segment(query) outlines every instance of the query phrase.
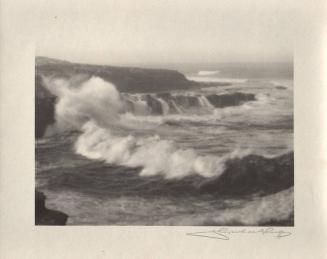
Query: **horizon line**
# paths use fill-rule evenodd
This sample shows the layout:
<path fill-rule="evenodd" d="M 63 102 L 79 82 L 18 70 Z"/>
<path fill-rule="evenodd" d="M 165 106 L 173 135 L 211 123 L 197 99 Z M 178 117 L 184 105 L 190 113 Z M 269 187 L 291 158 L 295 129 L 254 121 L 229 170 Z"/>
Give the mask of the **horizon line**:
<path fill-rule="evenodd" d="M 186 65 L 201 65 L 201 64 L 205 65 L 226 64 L 294 64 L 294 61 L 240 61 L 226 61 L 218 62 L 220 61 L 210 62 L 211 61 L 206 62 L 200 61 L 202 62 L 141 62 L 143 61 L 137 62 L 111 62 L 113 63 L 97 62 L 97 63 L 90 61 L 73 61 L 69 59 L 63 58 L 52 57 L 43 55 L 35 55 L 35 58 L 44 58 L 56 60 L 71 63 L 80 64 L 101 65 L 109 65 L 107 66 L 114 65 L 134 65 L 132 64 L 141 65 L 139 64 L 146 65 L 177 65 L 181 64 Z"/>

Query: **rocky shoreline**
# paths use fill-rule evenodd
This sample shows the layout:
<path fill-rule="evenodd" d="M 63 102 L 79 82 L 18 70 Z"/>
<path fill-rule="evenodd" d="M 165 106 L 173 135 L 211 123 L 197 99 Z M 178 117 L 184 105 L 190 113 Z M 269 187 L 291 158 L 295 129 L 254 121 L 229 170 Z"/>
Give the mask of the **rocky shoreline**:
<path fill-rule="evenodd" d="M 267 158 L 256 155 L 249 155 L 240 159 L 232 159 L 226 163 L 226 168 L 223 174 L 216 178 L 203 183 L 200 188 L 203 192 L 214 193 L 218 195 L 239 195 L 243 196 L 255 193 L 265 195 L 278 192 L 294 186 L 294 153 L 292 152 L 273 158 Z"/>
<path fill-rule="evenodd" d="M 68 215 L 62 212 L 57 211 L 46 208 L 45 203 L 46 197 L 43 193 L 36 190 L 35 193 L 35 225 L 66 225 L 67 219 L 68 219 Z"/>
<path fill-rule="evenodd" d="M 87 80 L 93 76 L 99 77 L 106 81 L 113 83 L 120 92 L 133 93 L 149 93 L 154 92 L 164 100 L 167 98 L 167 92 L 174 90 L 191 89 L 195 87 L 211 86 L 213 85 L 218 86 L 229 85 L 229 83 L 220 82 L 212 83 L 202 83 L 189 80 L 181 73 L 175 70 L 163 69 L 155 69 L 128 67 L 121 67 L 93 65 L 73 63 L 44 57 L 36 57 L 35 71 L 35 137 L 40 138 L 44 136 L 47 126 L 55 123 L 55 105 L 57 97 L 50 92 L 44 84 L 43 78 L 65 78 L 75 82 L 71 84 L 76 85 Z M 242 102 L 255 100 L 254 94 L 234 93 L 236 94 L 212 95 L 208 95 L 207 98 L 212 105 L 220 108 L 228 106 L 234 106 L 242 104 Z M 152 107 L 156 114 L 162 114 L 162 110 L 161 103 L 147 95 L 146 102 Z M 196 97 L 188 96 L 173 97 L 178 101 L 187 105 L 198 101 Z M 170 100 L 167 100 L 169 105 Z"/>

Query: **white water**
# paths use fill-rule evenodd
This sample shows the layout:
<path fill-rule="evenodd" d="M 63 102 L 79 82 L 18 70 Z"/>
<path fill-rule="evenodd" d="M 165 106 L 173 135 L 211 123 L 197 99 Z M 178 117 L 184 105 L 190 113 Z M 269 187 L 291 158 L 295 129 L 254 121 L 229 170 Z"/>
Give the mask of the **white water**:
<path fill-rule="evenodd" d="M 242 83 L 247 81 L 249 79 L 243 78 L 239 78 L 241 79 L 235 78 L 226 78 L 220 77 L 222 78 L 216 77 L 214 77 L 206 75 L 207 76 L 190 76 L 186 77 L 190 80 L 191 80 L 199 82 L 210 82 L 215 83 L 213 82 L 230 83 Z"/>
<path fill-rule="evenodd" d="M 254 225 L 271 220 L 285 220 L 293 213 L 293 189 L 253 200 L 232 198 L 223 201 L 217 196 L 204 197 L 186 192 L 186 197 L 171 197 L 171 190 L 161 178 L 153 178 L 144 176 L 158 175 L 170 179 L 179 179 L 191 175 L 200 175 L 206 177 L 219 176 L 223 171 L 227 160 L 234 157 L 241 157 L 250 152 L 271 157 L 292 149 L 292 125 L 288 125 L 292 118 L 292 87 L 284 89 L 275 87 L 293 85 L 288 81 L 275 81 L 263 80 L 256 82 L 234 82 L 231 86 L 203 88 L 197 90 L 172 92 L 171 98 L 165 99 L 154 93 L 149 96 L 162 108 L 162 113 L 154 114 L 155 106 L 148 106 L 146 94 L 119 94 L 114 85 L 97 78 L 92 78 L 87 82 L 73 78 L 69 80 L 55 80 L 45 79 L 48 87 L 59 99 L 56 109 L 56 125 L 48 130 L 49 135 L 76 128 L 80 132 L 74 145 L 74 151 L 84 156 L 84 159 L 70 151 L 71 145 L 65 143 L 75 139 L 75 134 L 68 134 L 69 140 L 58 134 L 51 138 L 38 141 L 37 164 L 37 185 L 45 185 L 48 207 L 65 212 L 69 215 L 69 224 L 95 224 L 142 225 L 146 224 L 161 225 L 200 225 L 204 224 L 223 225 L 238 222 L 245 225 Z M 255 93 L 256 101 L 246 102 L 240 105 L 221 108 L 214 107 L 206 98 L 206 94 L 229 94 L 234 92 Z M 196 97 L 198 103 L 191 107 L 176 100 L 178 96 Z M 130 167 L 141 167 L 141 177 L 135 177 L 136 170 L 109 166 L 88 159 Z M 160 195 L 148 189 L 162 182 Z M 175 184 L 185 185 L 185 181 L 171 181 Z M 50 179 L 48 185 L 44 182 L 46 178 Z M 140 191 L 145 183 L 144 194 Z M 129 191 L 138 186 L 131 195 Z M 93 195 L 89 194 L 90 189 Z"/>
<path fill-rule="evenodd" d="M 212 76 L 217 74 L 221 72 L 218 70 L 214 71 L 210 71 L 202 70 L 204 71 L 199 71 L 198 74 L 200 76 Z"/>
<path fill-rule="evenodd" d="M 191 175 L 196 174 L 206 177 L 219 176 L 224 170 L 225 162 L 231 158 L 240 157 L 249 154 L 249 149 L 241 150 L 237 149 L 222 156 L 204 155 L 198 155 L 194 149 L 190 148 L 179 148 L 174 141 L 170 140 L 162 139 L 157 135 L 139 137 L 133 135 L 133 130 L 139 130 L 139 127 L 135 127 L 123 116 L 124 112 L 124 103 L 119 93 L 113 84 L 106 82 L 99 78 L 93 77 L 76 88 L 69 87 L 69 82 L 65 82 L 58 80 L 47 82 L 48 88 L 59 96 L 59 100 L 56 106 L 56 116 L 57 128 L 61 130 L 70 129 L 82 130 L 82 132 L 75 145 L 76 152 L 91 159 L 95 159 L 102 160 L 108 163 L 133 167 L 142 167 L 141 176 L 162 175 L 166 178 L 180 178 Z M 169 110 L 168 104 L 159 98 L 163 108 L 163 115 L 168 114 Z M 200 102 L 207 108 L 213 108 L 203 97 Z M 118 134 L 112 132 L 117 128 L 121 129 Z"/>

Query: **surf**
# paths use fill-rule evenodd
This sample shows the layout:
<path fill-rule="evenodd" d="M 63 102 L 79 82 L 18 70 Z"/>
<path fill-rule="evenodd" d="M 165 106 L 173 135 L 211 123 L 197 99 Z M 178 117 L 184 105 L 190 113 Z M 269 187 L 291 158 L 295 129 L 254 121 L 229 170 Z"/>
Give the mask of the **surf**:
<path fill-rule="evenodd" d="M 238 93 L 234 94 L 204 96 L 173 94 L 137 95 L 121 94 L 112 83 L 107 82 L 97 77 L 93 77 L 77 86 L 71 84 L 69 80 L 60 79 L 48 80 L 46 84 L 49 90 L 59 97 L 55 107 L 56 123 L 53 128 L 60 131 L 71 130 L 77 130 L 81 132 L 74 146 L 77 153 L 90 159 L 100 160 L 107 163 L 130 167 L 142 167 L 140 176 L 147 176 L 160 175 L 167 179 L 180 178 L 192 175 L 199 175 L 205 177 L 216 177 L 224 173 L 226 161 L 248 155 L 250 151 L 238 149 L 221 156 L 205 155 L 198 155 L 195 149 L 179 148 L 174 141 L 163 139 L 155 134 L 148 136 L 136 136 L 133 131 L 138 129 L 126 117 L 126 112 L 131 112 L 136 115 L 143 115 L 156 114 L 165 115 L 172 113 L 186 112 L 195 108 L 201 108 L 205 111 L 213 110 L 218 106 L 224 106 L 231 102 L 232 107 L 241 103 L 242 96 L 248 98 L 248 95 Z M 179 108 L 171 111 L 171 107 Z"/>

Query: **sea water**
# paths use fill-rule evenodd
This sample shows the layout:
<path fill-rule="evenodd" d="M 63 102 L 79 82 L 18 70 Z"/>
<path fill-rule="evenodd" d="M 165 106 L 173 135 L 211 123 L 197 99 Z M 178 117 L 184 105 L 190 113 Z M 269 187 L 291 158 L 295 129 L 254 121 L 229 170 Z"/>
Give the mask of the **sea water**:
<path fill-rule="evenodd" d="M 93 77 L 83 83 L 78 87 L 70 87 L 70 80 L 58 79 L 45 79 L 48 89 L 58 97 L 56 108 L 56 124 L 48 127 L 45 137 L 36 141 L 36 186 L 46 194 L 48 207 L 62 211 L 69 215 L 67 224 L 80 225 L 256 225 L 266 222 L 287 219 L 293 212 L 293 188 L 262 196 L 255 193 L 245 196 L 219 196 L 214 193 L 200 192 L 198 187 L 203 182 L 218 178 L 226 170 L 226 162 L 252 154 L 268 158 L 274 158 L 293 150 L 293 86 L 292 73 L 283 67 L 239 66 L 226 65 L 186 66 L 180 70 L 191 80 L 210 83 L 199 85 L 188 90 L 178 90 L 162 93 L 122 93 L 117 90 L 116 86 L 97 77 Z M 232 95 L 236 93 L 253 94 L 255 98 L 219 108 L 209 101 L 208 95 Z"/>

